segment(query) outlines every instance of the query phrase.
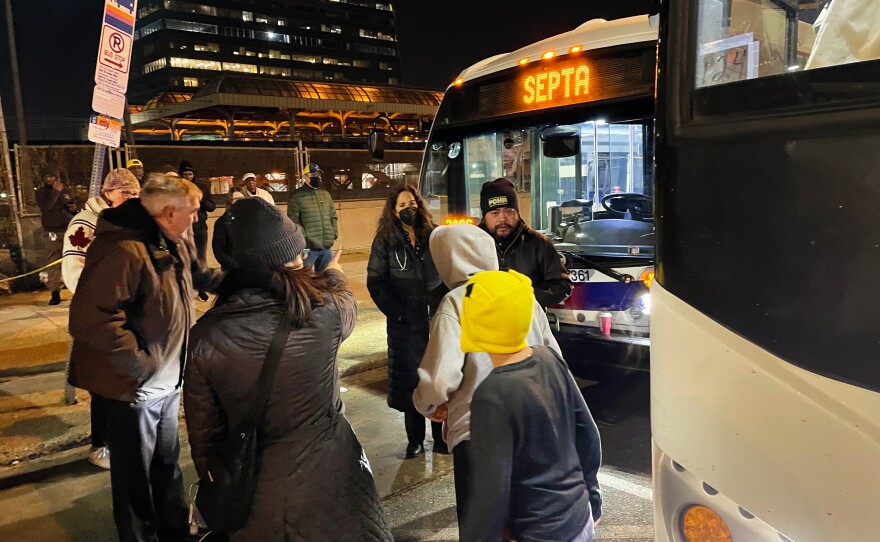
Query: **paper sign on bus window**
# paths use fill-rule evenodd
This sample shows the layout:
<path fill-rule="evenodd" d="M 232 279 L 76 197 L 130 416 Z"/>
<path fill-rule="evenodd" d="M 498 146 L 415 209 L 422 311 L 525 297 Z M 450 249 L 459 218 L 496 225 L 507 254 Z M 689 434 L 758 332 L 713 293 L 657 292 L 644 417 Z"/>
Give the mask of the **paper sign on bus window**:
<path fill-rule="evenodd" d="M 698 88 L 754 78 L 758 77 L 760 47 L 758 42 L 754 41 L 752 32 L 699 45 L 696 84 Z"/>

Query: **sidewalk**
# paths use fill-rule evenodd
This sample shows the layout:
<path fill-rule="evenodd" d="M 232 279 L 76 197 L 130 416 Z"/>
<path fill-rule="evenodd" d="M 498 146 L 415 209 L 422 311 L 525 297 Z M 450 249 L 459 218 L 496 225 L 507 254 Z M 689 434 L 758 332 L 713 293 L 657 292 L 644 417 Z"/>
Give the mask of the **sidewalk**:
<path fill-rule="evenodd" d="M 52 307 L 48 305 L 50 294 L 46 291 L 21 293 L 0 297 L 0 479 L 19 475 L 52 465 L 80 459 L 87 453 L 89 438 L 89 394 L 78 389 L 78 404 L 71 406 L 63 404 L 63 393 L 70 338 L 67 332 L 70 292 L 62 290 L 62 304 Z M 342 256 L 341 263 L 359 303 L 358 323 L 352 336 L 342 344 L 339 354 L 339 370 L 342 378 L 387 365 L 385 319 L 370 300 L 366 285 L 366 268 L 368 252 L 353 252 Z M 197 316 L 201 316 L 214 303 L 211 299 L 207 302 L 195 301 Z"/>

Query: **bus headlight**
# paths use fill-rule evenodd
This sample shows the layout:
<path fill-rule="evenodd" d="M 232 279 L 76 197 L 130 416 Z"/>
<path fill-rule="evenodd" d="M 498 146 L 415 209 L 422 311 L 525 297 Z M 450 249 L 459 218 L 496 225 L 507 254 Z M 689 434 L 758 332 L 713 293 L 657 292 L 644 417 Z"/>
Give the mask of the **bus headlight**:
<path fill-rule="evenodd" d="M 689 542 L 732 542 L 732 537 L 726 524 L 720 516 L 713 510 L 703 505 L 690 505 L 681 516 L 680 530 L 685 539 Z"/>
<path fill-rule="evenodd" d="M 651 311 L 651 300 L 650 293 L 646 293 L 641 296 L 638 300 L 638 305 L 642 313 L 646 315 L 650 315 Z"/>

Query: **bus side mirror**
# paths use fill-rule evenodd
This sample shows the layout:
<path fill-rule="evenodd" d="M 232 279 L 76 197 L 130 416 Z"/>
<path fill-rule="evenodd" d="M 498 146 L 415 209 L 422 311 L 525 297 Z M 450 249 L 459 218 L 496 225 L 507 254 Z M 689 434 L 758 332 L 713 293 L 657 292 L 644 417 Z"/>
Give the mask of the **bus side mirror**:
<path fill-rule="evenodd" d="M 368 138 L 368 145 L 371 156 L 375 159 L 380 160 L 384 159 L 385 141 L 385 130 L 381 129 L 371 129 Z"/>
<path fill-rule="evenodd" d="M 580 152 L 580 133 L 577 128 L 560 126 L 543 129 L 539 135 L 542 142 L 542 155 L 549 158 L 563 158 L 575 156 Z"/>

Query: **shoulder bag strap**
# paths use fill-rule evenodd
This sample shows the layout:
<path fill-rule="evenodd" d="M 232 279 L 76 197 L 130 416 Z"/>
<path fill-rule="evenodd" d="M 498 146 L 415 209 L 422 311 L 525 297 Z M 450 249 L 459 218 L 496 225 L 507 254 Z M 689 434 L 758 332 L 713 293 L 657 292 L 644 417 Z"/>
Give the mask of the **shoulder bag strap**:
<path fill-rule="evenodd" d="M 282 351 L 285 346 L 292 327 L 293 314 L 288 308 L 282 317 L 271 341 L 256 387 L 256 398 L 248 418 L 253 426 L 257 426 L 263 418 L 267 401 L 280 359 Z"/>

